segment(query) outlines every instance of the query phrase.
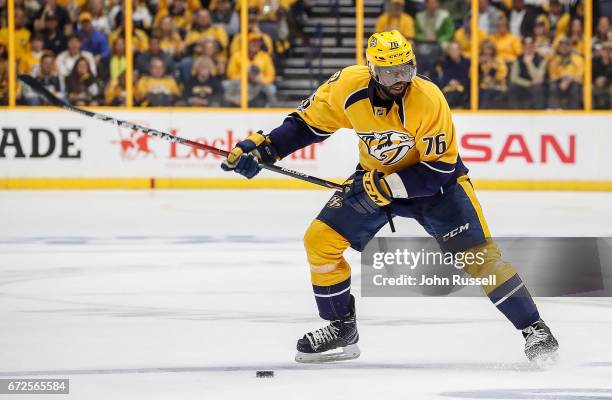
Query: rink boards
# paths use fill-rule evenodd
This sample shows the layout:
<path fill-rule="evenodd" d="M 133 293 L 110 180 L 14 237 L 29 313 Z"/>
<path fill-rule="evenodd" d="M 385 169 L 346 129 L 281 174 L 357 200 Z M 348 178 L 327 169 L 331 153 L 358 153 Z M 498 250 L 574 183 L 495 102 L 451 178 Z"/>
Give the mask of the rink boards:
<path fill-rule="evenodd" d="M 310 184 L 269 173 L 249 181 L 219 169 L 220 157 L 164 140 L 149 138 L 140 133 L 82 116 L 52 109 L 38 111 L 14 110 L 2 112 L 0 146 L 0 189 L 117 188 L 312 188 Z M 608 160 L 608 138 L 612 137 L 611 114 L 553 113 L 520 114 L 516 113 L 456 113 L 454 117 L 461 156 L 470 169 L 470 175 L 480 188 L 495 189 L 524 189 L 612 190 L 612 167 Z M 113 109 L 102 111 L 110 115 L 227 150 L 250 132 L 261 129 L 267 132 L 279 125 L 289 111 L 245 112 L 220 110 L 208 111 L 153 111 L 131 112 Z M 351 130 L 340 130 L 327 140 L 302 150 L 282 161 L 284 166 L 320 177 L 340 180 L 350 174 L 357 162 L 357 136 Z"/>

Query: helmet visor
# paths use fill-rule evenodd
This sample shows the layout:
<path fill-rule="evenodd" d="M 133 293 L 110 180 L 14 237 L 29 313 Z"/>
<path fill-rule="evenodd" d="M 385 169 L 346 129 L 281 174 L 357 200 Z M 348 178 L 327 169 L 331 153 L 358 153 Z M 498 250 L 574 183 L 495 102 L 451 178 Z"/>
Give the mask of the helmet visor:
<path fill-rule="evenodd" d="M 395 66 L 374 66 L 374 75 L 377 82 L 384 86 L 391 86 L 399 82 L 410 82 L 416 74 L 416 66 L 413 61 Z"/>

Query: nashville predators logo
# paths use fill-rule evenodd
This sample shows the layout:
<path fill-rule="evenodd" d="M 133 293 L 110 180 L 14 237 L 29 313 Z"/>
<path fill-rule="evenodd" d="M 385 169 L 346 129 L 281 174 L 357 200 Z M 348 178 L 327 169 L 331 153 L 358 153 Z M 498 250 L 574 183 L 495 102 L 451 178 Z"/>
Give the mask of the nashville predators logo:
<path fill-rule="evenodd" d="M 331 208 L 341 208 L 342 206 L 342 197 L 338 195 L 333 195 L 335 196 L 332 196 L 326 205 L 326 207 Z"/>
<path fill-rule="evenodd" d="M 370 155 L 380 161 L 384 165 L 391 165 L 400 161 L 409 151 L 415 144 L 415 139 L 408 134 L 395 131 L 384 131 L 386 132 L 357 133 L 366 146 Z"/>

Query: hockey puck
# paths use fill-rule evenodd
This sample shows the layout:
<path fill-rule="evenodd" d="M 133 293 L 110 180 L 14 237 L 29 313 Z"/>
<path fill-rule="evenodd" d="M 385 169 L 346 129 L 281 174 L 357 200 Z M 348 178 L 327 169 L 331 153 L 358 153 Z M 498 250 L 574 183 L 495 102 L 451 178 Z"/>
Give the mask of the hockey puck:
<path fill-rule="evenodd" d="M 256 377 L 259 378 L 270 378 L 274 377 L 274 371 L 268 370 L 259 370 L 261 371 L 256 371 Z"/>

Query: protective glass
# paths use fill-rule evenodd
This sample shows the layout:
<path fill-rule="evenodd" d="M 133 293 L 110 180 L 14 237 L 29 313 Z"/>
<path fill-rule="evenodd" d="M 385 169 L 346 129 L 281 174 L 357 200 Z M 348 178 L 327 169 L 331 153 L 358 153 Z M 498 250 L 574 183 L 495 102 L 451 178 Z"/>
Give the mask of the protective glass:
<path fill-rule="evenodd" d="M 377 82 L 384 86 L 391 86 L 399 82 L 410 82 L 416 74 L 416 66 L 413 61 L 399 65 L 382 67 L 384 66 L 374 66 L 374 72 Z"/>

